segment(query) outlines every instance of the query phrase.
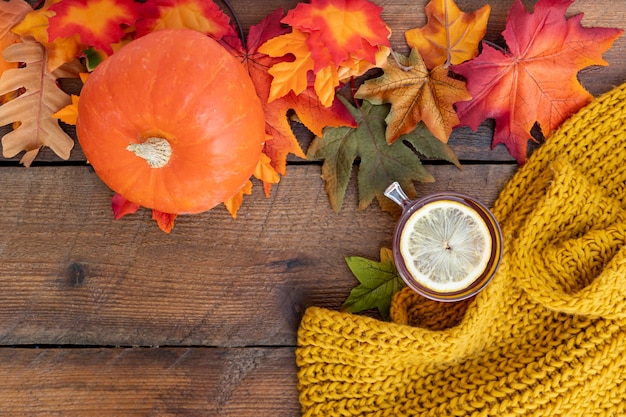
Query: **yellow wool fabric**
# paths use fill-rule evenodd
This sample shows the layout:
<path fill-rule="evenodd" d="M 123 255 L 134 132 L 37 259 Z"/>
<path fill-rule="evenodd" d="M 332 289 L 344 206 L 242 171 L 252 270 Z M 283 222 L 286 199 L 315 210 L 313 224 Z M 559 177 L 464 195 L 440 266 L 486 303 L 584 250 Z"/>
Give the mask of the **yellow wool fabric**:
<path fill-rule="evenodd" d="M 298 334 L 297 362 L 300 399 L 304 416 L 569 416 L 626 416 L 626 84 L 602 96 L 565 122 L 521 167 L 499 195 L 493 210 L 502 227 L 505 245 L 501 266 L 491 284 L 472 300 L 454 304 L 430 302 L 406 288 L 393 299 L 391 323 L 314 307 L 305 312 Z"/>

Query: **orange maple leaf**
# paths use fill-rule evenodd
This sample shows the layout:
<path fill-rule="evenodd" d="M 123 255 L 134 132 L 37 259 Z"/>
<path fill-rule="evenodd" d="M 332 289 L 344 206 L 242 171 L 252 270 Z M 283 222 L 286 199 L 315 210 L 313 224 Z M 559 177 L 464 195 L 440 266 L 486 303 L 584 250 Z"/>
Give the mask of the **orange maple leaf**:
<path fill-rule="evenodd" d="M 53 114 L 52 113 L 52 117 L 54 117 L 69 125 L 75 125 L 78 117 L 78 106 L 79 96 L 71 95 L 71 102 L 73 103 L 69 104 Z"/>
<path fill-rule="evenodd" d="M 384 61 L 389 52 L 388 39 L 390 32 L 380 15 L 382 9 L 366 0 L 339 1 L 335 0 L 315 0 L 308 4 L 300 3 L 295 9 L 290 11 L 282 22 L 292 24 L 292 31 L 269 40 L 259 48 L 259 52 L 275 57 L 290 57 L 274 64 L 269 71 L 273 78 L 269 102 L 293 92 L 297 95 L 312 85 L 323 106 L 330 107 L 334 101 L 336 88 L 351 78 L 361 75 L 374 66 L 379 66 Z"/>
<path fill-rule="evenodd" d="M 224 201 L 223 203 L 227 210 L 233 218 L 236 218 L 237 213 L 243 202 L 243 196 L 252 194 L 252 181 L 247 181 L 243 188 L 232 197 Z"/>
<path fill-rule="evenodd" d="M 134 214 L 142 207 L 138 204 L 130 201 L 120 194 L 115 193 L 111 200 L 111 205 L 115 220 L 118 220 L 129 214 Z M 174 226 L 175 221 L 178 216 L 177 214 L 164 213 L 157 210 L 152 209 L 152 220 L 156 221 L 159 228 L 166 233 L 170 233 Z"/>
<path fill-rule="evenodd" d="M 41 8 L 31 11 L 25 16 L 23 20 L 12 28 L 12 32 L 22 37 L 31 37 L 46 47 L 47 58 L 47 69 L 51 72 L 65 64 L 74 61 L 79 54 L 86 46 L 80 42 L 79 36 L 75 34 L 71 36 L 50 40 L 48 34 L 49 18 L 54 16 L 54 12 L 48 9 L 59 1 L 57 0 L 47 0 Z"/>
<path fill-rule="evenodd" d="M 291 31 L 293 32 L 277 36 L 271 39 L 259 46 L 258 52 L 273 58 L 279 58 L 289 54 L 293 56 L 293 59 L 288 61 L 284 60 L 276 61 L 271 66 L 267 72 L 273 77 L 270 93 L 267 100 L 270 102 L 287 94 L 291 91 L 298 95 L 309 86 L 308 73 L 314 69 L 314 63 L 307 43 L 308 35 L 298 30 Z"/>
<path fill-rule="evenodd" d="M 152 212 L 152 220 L 156 221 L 159 228 L 166 233 L 170 233 L 174 226 L 175 221 L 178 216 L 177 214 L 173 214 L 161 212 L 157 210 L 153 209 Z"/>
<path fill-rule="evenodd" d="M 382 19 L 381 15 L 383 8 L 367 0 L 311 0 L 310 4 L 300 3 L 289 12 L 282 22 L 310 35 L 307 40 L 315 65 L 316 72 L 332 64 L 338 66 L 351 56 L 374 63 L 380 46 L 389 46 L 390 30 Z"/>
<path fill-rule="evenodd" d="M 451 65 L 458 64 L 476 57 L 478 53 L 478 45 L 485 34 L 491 6 L 487 5 L 471 13 L 465 13 L 460 10 L 454 0 L 431 0 L 424 9 L 428 20 L 427 25 L 421 28 L 415 28 L 405 32 L 406 41 L 411 48 L 416 48 L 420 53 L 425 63 L 427 68 L 431 69 L 439 65 Z"/>
<path fill-rule="evenodd" d="M 586 28 L 581 25 L 582 13 L 567 19 L 565 13 L 574 0 L 539 0 L 533 13 L 527 12 L 520 0 L 516 0 L 510 11 L 503 35 L 510 51 L 504 51 L 483 44 L 483 51 L 478 57 L 468 62 L 452 67 L 453 71 L 465 77 L 473 100 L 457 103 L 457 113 L 462 124 L 476 129 L 484 119 L 493 118 L 496 124 L 492 146 L 503 143 L 520 164 L 525 162 L 528 141 L 533 139 L 530 132 L 537 121 L 545 137 L 571 115 L 588 103 L 593 98 L 577 80 L 577 71 L 591 65 L 608 65 L 601 56 L 624 31 L 620 29 L 602 28 Z"/>
<path fill-rule="evenodd" d="M 413 48 L 409 57 L 396 54 L 400 63 L 396 63 L 390 58 L 382 76 L 364 82 L 354 97 L 366 99 L 373 104 L 391 103 L 391 109 L 385 120 L 387 124 L 386 133 L 386 141 L 391 144 L 398 138 L 414 130 L 419 122 L 423 122 L 434 136 L 443 142 L 447 142 L 454 126 L 458 124 L 459 120 L 453 107 L 454 103 L 471 99 L 464 82 L 449 77 L 447 68 L 441 65 L 429 71 L 417 51 Z M 401 68 L 398 64 L 405 66 Z"/>
<path fill-rule="evenodd" d="M 284 12 L 280 9 L 269 15 L 257 25 L 250 28 L 246 50 L 239 44 L 227 43 L 226 45 L 242 62 L 246 67 L 255 86 L 256 91 L 264 107 L 266 123 L 266 133 L 271 139 L 266 140 L 263 152 L 270 158 L 270 164 L 280 175 L 286 175 L 287 158 L 290 153 L 302 158 L 306 158 L 293 132 L 287 115 L 289 111 L 293 110 L 304 125 L 316 135 L 321 135 L 324 126 L 354 126 L 354 120 L 345 107 L 339 101 L 334 101 L 329 107 L 323 106 L 313 88 L 305 84 L 302 91 L 296 95 L 293 91 L 289 91 L 280 97 L 269 99 L 272 95 L 271 88 L 273 77 L 268 70 L 285 61 L 281 54 L 277 57 L 273 57 L 263 52 L 268 40 L 278 39 L 285 35 L 288 29 L 282 27 L 280 22 Z M 269 193 L 270 183 L 264 181 L 265 193 Z"/>
<path fill-rule="evenodd" d="M 112 44 L 120 41 L 125 35 L 122 25 L 133 26 L 140 16 L 140 3 L 130 0 L 62 0 L 48 8 L 56 14 L 49 18 L 48 36 L 50 40 L 78 35 L 82 43 L 104 51 L 109 55 L 113 53 Z"/>
<path fill-rule="evenodd" d="M 142 36 L 153 31 L 166 28 L 186 28 L 196 30 L 219 40 L 225 36 L 237 36 L 230 23 L 229 17 L 212 0 L 147 0 L 142 7 L 142 18 L 136 23 L 137 36 Z"/>

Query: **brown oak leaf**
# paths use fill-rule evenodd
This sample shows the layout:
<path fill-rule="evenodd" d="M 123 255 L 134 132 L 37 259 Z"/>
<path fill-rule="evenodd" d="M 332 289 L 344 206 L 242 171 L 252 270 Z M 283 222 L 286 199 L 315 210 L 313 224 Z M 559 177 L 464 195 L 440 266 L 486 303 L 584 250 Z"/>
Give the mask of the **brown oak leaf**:
<path fill-rule="evenodd" d="M 5 61 L 23 63 L 24 67 L 5 71 L 0 78 L 0 95 L 24 89 L 19 96 L 0 106 L 0 126 L 19 122 L 19 126 L 11 132 L 7 133 L 2 139 L 3 153 L 4 157 L 10 158 L 25 150 L 20 162 L 26 166 L 30 165 L 43 146 L 48 146 L 62 159 L 68 159 L 75 142 L 61 128 L 53 114 L 71 103 L 71 98 L 57 86 L 57 78 L 76 78 L 83 67 L 77 62 L 63 66 L 51 73 L 46 67 L 47 55 L 45 47 L 33 39 L 24 39 L 22 43 L 14 44 L 6 48 L 3 54 Z"/>

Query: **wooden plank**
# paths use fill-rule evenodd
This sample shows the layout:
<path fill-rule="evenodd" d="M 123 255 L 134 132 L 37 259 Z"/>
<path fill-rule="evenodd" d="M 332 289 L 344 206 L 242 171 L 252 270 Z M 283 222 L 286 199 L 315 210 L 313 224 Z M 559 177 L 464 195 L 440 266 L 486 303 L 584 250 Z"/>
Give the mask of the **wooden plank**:
<path fill-rule="evenodd" d="M 427 21 L 423 9 L 429 0 L 376 0 L 377 4 L 384 7 L 383 17 L 392 30 L 391 43 L 395 50 L 405 53 L 409 51 L 404 38 L 404 32 L 409 29 L 423 26 Z M 622 36 L 604 56 L 609 65 L 608 67 L 590 67 L 578 73 L 581 83 L 593 94 L 597 96 L 624 82 L 624 75 L 626 71 L 626 37 Z M 493 132 L 493 121 L 482 124 L 477 133 L 465 128 L 454 131 L 450 141 L 451 146 L 461 160 L 484 161 L 513 161 L 503 146 L 499 146 L 492 152 L 487 151 Z M 626 1 L 612 2 L 608 13 L 605 4 L 596 0 L 576 0 L 568 11 L 568 16 L 584 12 L 583 26 L 615 27 L 624 28 L 626 20 Z M 257 1 L 247 0 L 231 0 L 239 18 L 246 29 L 262 20 L 267 14 L 279 8 L 287 10 L 294 8 L 300 2 L 293 0 L 286 1 L 276 0 Z M 501 33 L 504 29 L 507 15 L 514 0 L 491 1 L 491 13 L 485 40 L 501 43 Z M 457 3 L 462 10 L 473 11 L 487 4 L 482 0 L 458 0 Z M 48 149 L 44 148 L 36 159 L 37 163 L 56 162 L 61 160 Z M 295 129 L 305 151 L 311 139 L 311 133 L 297 125 Z M 71 154 L 70 160 L 84 162 L 85 156 L 77 143 Z M 530 11 L 534 6 L 535 0 L 524 0 L 524 4 Z M 66 88 L 75 92 L 78 87 L 73 83 L 65 83 Z M 14 163 L 20 160 L 21 154 L 16 157 L 0 159 Z M 67 133 L 76 138 L 73 126 L 66 126 Z M 9 126 L 0 127 L 0 137 L 10 130 Z M 298 160 L 292 156 L 290 160 Z"/>
<path fill-rule="evenodd" d="M 78 416 L 136 417 L 151 416 L 221 416 L 254 417 L 258 416 L 291 417 L 300 415 L 296 386 L 296 369 L 293 348 L 257 348 L 235 349 L 188 348 L 166 349 L 25 349 L 1 348 L 0 353 L 0 415 L 16 417 L 23 416 Z"/>
<path fill-rule="evenodd" d="M 0 168 L 3 221 L 0 226 L 0 345 L 31 344 L 144 345 L 209 345 L 213 346 L 294 345 L 299 316 L 307 304 L 339 308 L 356 282 L 344 263 L 344 257 L 356 255 L 378 260 L 380 246 L 390 246 L 395 220 L 375 203 L 362 212 L 357 209 L 355 182 L 350 184 L 343 210 L 337 215 L 330 208 L 317 165 L 289 166 L 288 175 L 275 187 L 270 198 L 265 198 L 259 184 L 234 221 L 222 206 L 196 216 L 181 216 L 170 236 L 157 229 L 147 209 L 118 221 L 111 219 L 110 192 L 88 167 Z M 517 165 L 470 165 L 461 170 L 451 165 L 436 165 L 427 167 L 439 181 L 431 184 L 417 184 L 421 194 L 439 190 L 454 190 L 468 193 L 490 204 Z"/>

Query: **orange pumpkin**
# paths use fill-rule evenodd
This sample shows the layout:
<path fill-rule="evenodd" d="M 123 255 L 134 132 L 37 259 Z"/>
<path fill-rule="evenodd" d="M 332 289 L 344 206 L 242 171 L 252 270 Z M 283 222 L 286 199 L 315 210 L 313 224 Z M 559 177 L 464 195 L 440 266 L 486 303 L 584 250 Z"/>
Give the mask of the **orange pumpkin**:
<path fill-rule="evenodd" d="M 101 63 L 88 78 L 81 92 L 78 108 L 77 137 L 86 157 L 104 183 L 130 201 L 166 213 L 196 213 L 206 211 L 236 194 L 247 182 L 259 160 L 265 135 L 264 112 L 249 75 L 240 62 L 214 40 L 195 31 L 183 29 L 164 29 L 134 40 Z"/>

